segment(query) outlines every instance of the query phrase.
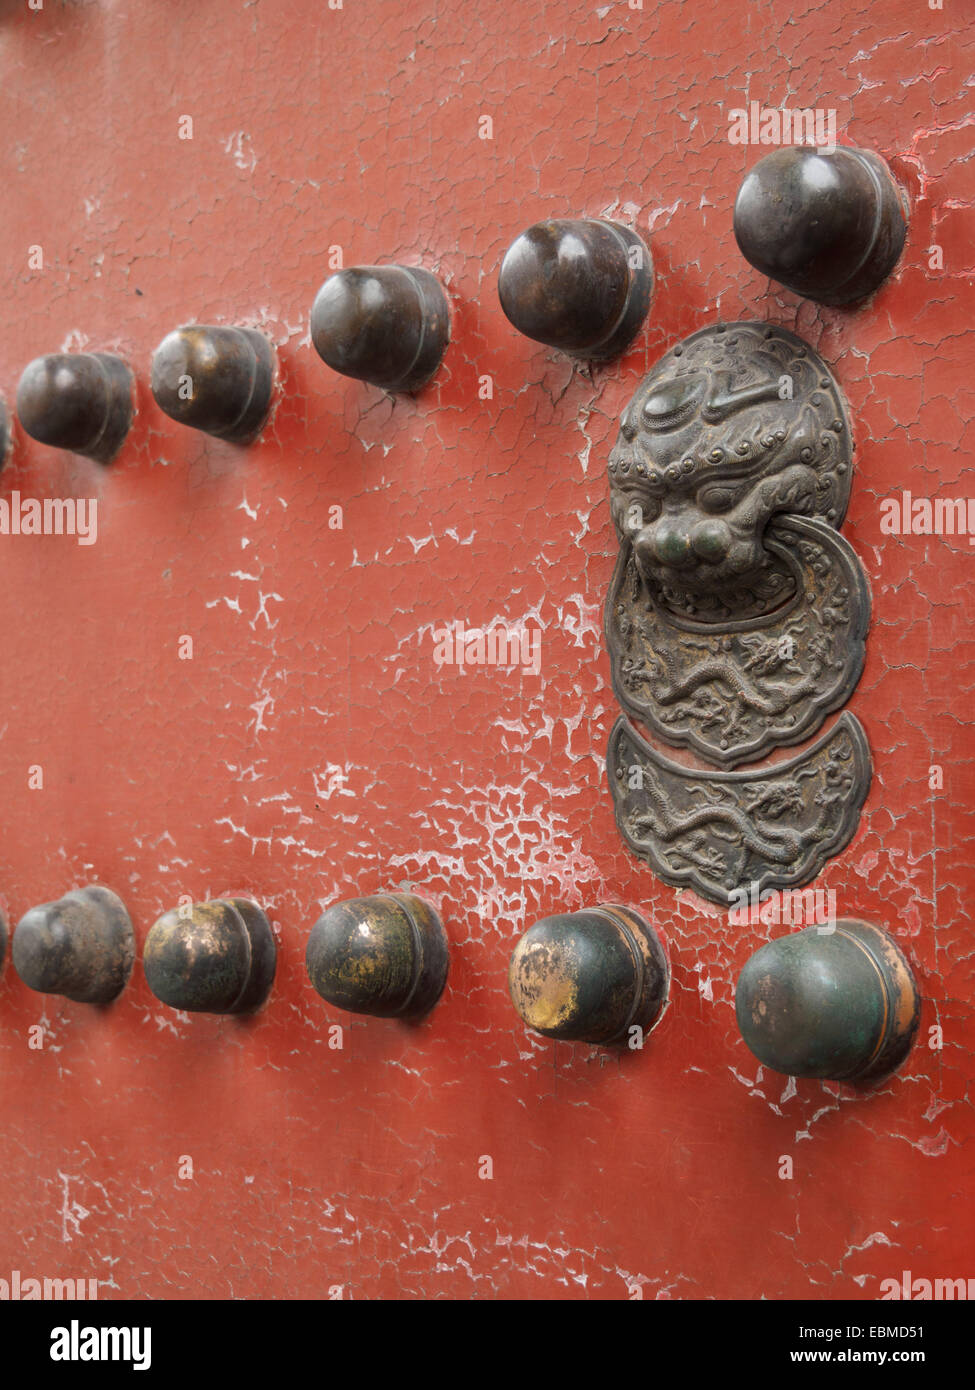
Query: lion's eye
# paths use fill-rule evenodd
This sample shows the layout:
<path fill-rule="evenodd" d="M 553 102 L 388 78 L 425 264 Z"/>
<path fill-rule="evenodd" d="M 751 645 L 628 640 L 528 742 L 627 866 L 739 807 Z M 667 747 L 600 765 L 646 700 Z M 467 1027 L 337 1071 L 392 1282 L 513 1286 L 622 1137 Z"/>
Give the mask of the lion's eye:
<path fill-rule="evenodd" d="M 728 511 L 734 506 L 737 499 L 737 494 L 733 489 L 714 487 L 702 489 L 698 497 L 698 503 L 702 510 L 709 513 L 720 513 Z"/>
<path fill-rule="evenodd" d="M 707 379 L 703 374 L 691 374 L 660 383 L 652 388 L 642 407 L 642 424 L 645 429 L 656 431 L 668 430 L 684 423 L 696 413 L 705 395 Z"/>

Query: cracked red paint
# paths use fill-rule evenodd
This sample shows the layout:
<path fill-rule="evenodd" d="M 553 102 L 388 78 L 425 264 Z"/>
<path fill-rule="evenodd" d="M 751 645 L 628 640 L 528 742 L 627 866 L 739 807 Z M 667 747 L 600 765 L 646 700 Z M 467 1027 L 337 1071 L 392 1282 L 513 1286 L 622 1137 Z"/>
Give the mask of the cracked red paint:
<path fill-rule="evenodd" d="M 176 1015 L 152 999 L 139 966 L 121 1002 L 104 1012 L 28 993 L 8 967 L 0 984 L 0 1087 L 5 1176 L 0 1268 L 88 1276 L 117 1296 L 385 1296 L 771 1298 L 877 1297 L 882 1277 L 971 1274 L 972 847 L 974 843 L 972 553 L 964 537 L 885 537 L 878 523 L 885 496 L 967 494 L 974 441 L 971 35 L 956 5 L 934 13 L 918 0 L 779 6 L 708 7 L 570 3 L 546 10 L 490 1 L 431 13 L 388 0 L 157 7 L 48 2 L 0 10 L 0 78 L 5 98 L 3 259 L 8 271 L 0 381 L 8 402 L 30 357 L 67 347 L 118 350 L 139 372 L 140 410 L 131 438 L 109 472 L 18 437 L 0 494 L 99 496 L 98 544 L 2 537 L 5 625 L 0 760 L 5 812 L 1 879 L 9 917 L 95 878 L 125 897 L 139 936 L 176 900 L 251 891 L 269 910 L 280 942 L 278 977 L 268 1010 L 251 1022 Z M 903 1071 L 872 1095 L 763 1073 L 737 1036 L 731 999 L 738 970 L 767 934 L 654 880 L 618 842 L 601 764 L 615 709 L 599 627 L 615 552 L 604 467 L 619 413 L 639 377 L 671 342 L 718 318 L 764 318 L 799 331 L 833 366 L 850 402 L 859 452 L 846 533 L 869 570 L 875 602 L 866 669 L 851 703 L 870 735 L 877 773 L 857 837 L 816 883 L 836 891 L 839 912 L 888 925 L 912 954 L 925 998 L 921 1040 Z M 746 99 L 836 107 L 842 138 L 885 154 L 914 201 L 903 264 L 873 302 L 854 312 L 823 309 L 769 285 L 738 256 L 730 228 L 735 189 L 757 152 L 728 144 L 726 111 Z M 639 903 L 671 941 L 674 1002 L 644 1053 L 617 1058 L 527 1035 L 506 998 L 506 958 L 526 923 L 601 900 Z M 649 231 L 659 279 L 649 324 L 622 361 L 593 374 L 513 333 L 495 297 L 496 267 L 514 234 L 545 215 L 613 215 Z M 419 1027 L 344 1018 L 321 1005 L 303 971 L 305 940 L 323 902 L 412 882 L 441 909 L 454 950 L 446 997 Z M 404 260 L 439 272 L 451 298 L 454 339 L 439 377 L 417 400 L 389 398 L 328 372 L 308 345 L 307 314 L 335 244 L 351 263 Z M 155 408 L 146 386 L 151 349 L 171 327 L 193 320 L 264 326 L 280 350 L 283 393 L 263 441 L 245 453 L 175 427 Z M 542 676 L 434 665 L 432 628 L 451 622 L 543 626 Z M 347 1024 L 345 1050 L 329 1050 L 327 1024 Z M 44 791 L 26 790 L 32 763 L 44 765 Z M 180 634 L 193 635 L 195 659 L 177 660 Z M 928 792 L 931 763 L 944 766 L 944 790 Z M 44 1050 L 28 1049 L 28 1028 L 46 1026 Z M 944 246 L 944 270 L 928 270 L 931 243 Z M 494 140 L 476 138 L 480 115 L 493 116 Z M 44 247 L 44 271 L 26 269 L 32 245 Z"/>

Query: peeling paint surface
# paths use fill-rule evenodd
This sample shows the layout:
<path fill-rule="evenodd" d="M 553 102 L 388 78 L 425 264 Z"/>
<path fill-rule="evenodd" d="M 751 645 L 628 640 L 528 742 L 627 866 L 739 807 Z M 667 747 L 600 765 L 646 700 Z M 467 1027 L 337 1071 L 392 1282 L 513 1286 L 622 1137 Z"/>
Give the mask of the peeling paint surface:
<path fill-rule="evenodd" d="M 4 1181 L 0 1271 L 99 1279 L 103 1297 L 512 1298 L 877 1298 L 883 1277 L 973 1277 L 972 866 L 975 859 L 973 552 L 967 536 L 882 534 L 884 498 L 975 496 L 974 35 L 959 3 L 934 12 L 919 0 L 804 0 L 725 7 L 684 4 L 447 5 L 368 0 L 138 5 L 118 0 L 47 0 L 42 11 L 0 5 L 4 302 L 0 388 L 9 404 L 30 358 L 66 348 L 119 352 L 138 373 L 139 415 L 110 470 L 16 436 L 0 497 L 98 497 L 98 540 L 1 535 L 4 652 L 0 676 L 1 897 L 9 920 L 88 881 L 121 894 L 135 923 L 141 959 L 119 1003 L 101 1010 L 28 992 L 8 964 L 0 981 L 0 1119 Z M 856 837 L 814 885 L 835 892 L 839 913 L 884 924 L 913 959 L 924 998 L 920 1041 L 902 1071 L 872 1093 L 763 1072 L 734 1027 L 733 984 L 747 957 L 782 927 L 730 925 L 726 911 L 658 882 L 618 841 L 602 761 L 616 709 L 599 624 L 616 553 L 605 469 L 620 413 L 640 377 L 675 341 L 718 319 L 765 319 L 798 332 L 831 364 L 850 405 L 857 451 L 846 535 L 867 567 L 874 598 L 865 672 L 850 703 L 873 745 L 875 776 Z M 826 310 L 767 283 L 739 257 L 730 228 L 735 191 L 761 151 L 729 144 L 727 110 L 751 101 L 836 108 L 840 138 L 884 154 L 914 204 L 907 248 L 894 278 L 860 310 Z M 668 937 L 674 975 L 671 1007 L 643 1051 L 618 1055 L 541 1038 L 523 1029 L 506 996 L 507 960 L 516 939 L 538 917 L 609 901 L 633 903 Z M 613 216 L 649 235 L 659 281 L 648 324 L 623 359 L 593 372 L 515 334 L 496 301 L 496 271 L 511 239 L 540 217 Z M 452 342 L 440 374 L 417 398 L 393 398 L 328 371 L 309 346 L 308 311 L 336 246 L 347 264 L 401 261 L 438 272 L 451 298 Z M 319 1000 L 304 973 L 305 940 L 324 905 L 411 884 L 441 912 L 453 953 L 442 1003 L 421 1025 L 342 1015 Z M 191 900 L 253 894 L 268 912 L 279 944 L 278 973 L 268 1007 L 251 1021 L 176 1013 L 153 999 L 140 968 L 147 929 L 185 894 Z M 146 386 L 151 350 L 176 325 L 194 321 L 263 327 L 281 355 L 280 396 L 261 442 L 244 451 L 176 426 L 157 409 Z M 450 625 L 541 629 L 541 672 L 434 662 L 434 630 Z"/>

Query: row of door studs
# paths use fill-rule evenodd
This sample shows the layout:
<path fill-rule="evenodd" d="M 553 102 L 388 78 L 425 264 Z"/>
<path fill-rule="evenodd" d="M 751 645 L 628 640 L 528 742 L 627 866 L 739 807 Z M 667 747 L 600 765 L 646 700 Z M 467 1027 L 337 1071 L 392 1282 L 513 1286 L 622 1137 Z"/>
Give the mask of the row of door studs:
<path fill-rule="evenodd" d="M 866 1082 L 888 1075 L 906 1058 L 918 1025 L 920 998 L 909 963 L 889 933 L 870 923 L 843 919 L 828 929 L 810 927 L 762 946 L 747 962 L 737 982 L 736 1013 L 743 1039 L 762 1064 L 788 1075 Z M 663 1017 L 670 995 L 671 973 L 665 941 L 641 912 L 619 904 L 602 904 L 537 920 L 519 939 L 510 957 L 508 984 L 512 1004 L 523 1022 L 542 1036 L 609 1047 L 638 1047 Z M 446 986 L 450 952 L 446 933 L 435 907 L 416 893 L 394 892 L 339 901 L 325 910 L 309 932 L 305 964 L 312 986 L 327 1003 L 351 1013 L 405 1020 L 422 1019 L 434 1009 Z M 235 897 L 179 906 L 164 913 L 150 929 L 143 947 L 143 968 L 149 988 L 161 1002 L 179 1011 L 250 1015 L 267 1003 L 278 958 L 274 934 L 261 905 L 249 898 Z M 129 980 L 135 960 L 135 936 L 123 900 L 103 885 L 89 885 L 28 911 L 13 932 L 12 957 L 17 974 L 29 988 L 93 1006 L 117 1000 Z M 6 948 L 6 927 L 0 922 L 0 968 Z"/>

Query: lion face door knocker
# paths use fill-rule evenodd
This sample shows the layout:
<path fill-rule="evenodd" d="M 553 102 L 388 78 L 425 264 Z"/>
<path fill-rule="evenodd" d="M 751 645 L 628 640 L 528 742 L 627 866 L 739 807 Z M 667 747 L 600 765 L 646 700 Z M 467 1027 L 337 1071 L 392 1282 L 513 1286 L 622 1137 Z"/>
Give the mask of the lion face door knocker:
<path fill-rule="evenodd" d="M 608 772 L 618 825 L 627 844 L 668 884 L 689 886 L 715 902 L 728 903 L 736 889 L 757 883 L 760 889 L 806 884 L 848 842 L 856 827 L 872 774 L 868 745 L 860 723 L 848 712 L 818 739 L 813 739 L 826 717 L 845 703 L 860 677 L 870 608 L 869 587 L 857 556 L 839 532 L 851 490 L 852 442 L 846 408 L 833 375 L 815 351 L 788 330 L 759 323 L 739 323 L 700 330 L 671 349 L 643 381 L 627 407 L 609 464 L 611 507 L 621 549 L 607 601 L 605 626 L 614 690 L 624 710 L 609 739 Z M 630 721 L 688 754 L 681 762 L 665 757 Z M 735 771 L 796 743 L 806 745 L 791 758 Z"/>

